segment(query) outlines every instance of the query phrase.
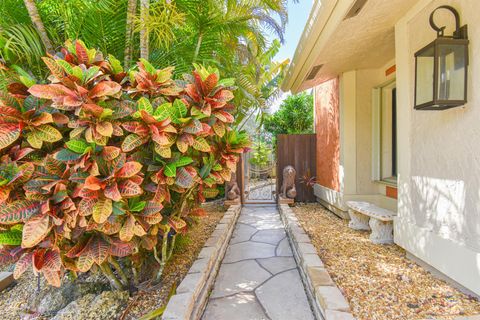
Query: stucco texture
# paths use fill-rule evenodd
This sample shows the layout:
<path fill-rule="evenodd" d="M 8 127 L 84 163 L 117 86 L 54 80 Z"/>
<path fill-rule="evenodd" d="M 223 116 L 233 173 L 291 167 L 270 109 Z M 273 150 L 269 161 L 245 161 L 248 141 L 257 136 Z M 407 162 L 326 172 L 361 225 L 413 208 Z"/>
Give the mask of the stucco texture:
<path fill-rule="evenodd" d="M 462 0 L 450 0 L 434 1 L 413 18 L 408 25 L 408 40 L 411 59 L 408 67 L 411 76 L 410 91 L 414 91 L 414 53 L 434 39 L 436 35 L 429 25 L 428 21 L 430 13 L 439 5 L 451 5 L 459 11 L 463 24 L 468 24 L 470 44 L 469 50 L 470 58 L 468 89 L 468 103 L 463 107 L 442 111 L 412 111 L 411 116 L 411 142 L 410 175 L 407 180 L 409 185 L 409 193 L 403 205 L 408 206 L 408 210 L 402 210 L 415 225 L 431 231 L 443 238 L 450 240 L 479 252 L 480 248 L 480 114 L 480 90 L 478 90 L 480 81 L 480 23 L 478 23 L 478 12 L 480 12 L 480 1 Z M 453 18 L 447 13 L 440 12 L 434 17 L 438 25 L 454 26 Z M 448 28 L 445 34 L 450 34 L 452 30 Z"/>
<path fill-rule="evenodd" d="M 321 84 L 315 88 L 315 129 L 317 137 L 316 148 L 317 152 L 316 159 L 317 183 L 323 186 L 333 190 L 339 191 L 340 187 L 339 178 L 340 146 L 339 119 L 339 81 L 337 77 Z"/>

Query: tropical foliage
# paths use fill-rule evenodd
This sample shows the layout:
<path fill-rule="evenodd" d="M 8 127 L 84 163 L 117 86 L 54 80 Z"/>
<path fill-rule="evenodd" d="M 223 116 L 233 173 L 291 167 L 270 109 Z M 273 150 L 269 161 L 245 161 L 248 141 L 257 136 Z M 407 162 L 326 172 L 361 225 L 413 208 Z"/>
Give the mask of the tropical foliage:
<path fill-rule="evenodd" d="M 301 93 L 299 94 L 289 96 L 281 103 L 279 110 L 265 119 L 264 124 L 264 129 L 274 135 L 281 134 L 291 134 L 312 133 L 314 120 L 313 117 L 313 95 L 305 93 Z"/>
<path fill-rule="evenodd" d="M 95 269 L 103 272 L 117 289 L 126 287 L 150 258 L 159 262 L 157 278 L 161 275 L 164 265 L 172 253 L 176 235 L 185 231 L 191 217 L 205 214 L 198 204 L 218 194 L 216 186 L 229 180 L 240 155 L 250 144 L 246 134 L 232 130 L 232 79 L 219 79 L 218 69 L 198 66 L 181 80 L 172 80 L 172 68 L 157 69 L 145 59 L 140 59 L 135 68 L 128 70 L 111 54 L 105 59 L 101 52 L 86 47 L 82 41 L 66 41 L 65 48 L 53 56 L 41 58 L 49 70 L 48 81 L 41 83 L 18 67 L 2 67 L 8 81 L 8 94 L 3 94 L 0 101 L 0 150 L 2 162 L 0 169 L 0 265 L 16 263 L 14 275 L 17 279 L 29 268 L 43 275 L 51 286 L 59 286 L 65 271 L 75 274 Z M 133 272 L 125 272 L 125 266 L 131 266 Z"/>
<path fill-rule="evenodd" d="M 251 157 L 249 160 L 250 163 L 258 167 L 264 167 L 268 165 L 269 163 L 269 155 L 273 153 L 272 152 L 265 142 L 261 141 L 256 141 L 253 145 L 251 153 Z"/>
<path fill-rule="evenodd" d="M 287 21 L 286 0 L 63 0 L 2 0 L 0 4 L 0 57 L 9 64 L 17 64 L 30 71 L 40 78 L 44 78 L 42 57 L 46 51 L 52 53 L 68 39 L 81 38 L 87 46 L 100 49 L 103 53 L 115 56 L 127 66 L 140 57 L 147 59 L 157 68 L 175 67 L 173 78 L 181 78 L 181 74 L 192 72 L 192 62 L 215 66 L 221 73 L 235 77 L 239 90 L 235 102 L 238 109 L 237 121 L 241 121 L 250 109 L 263 107 L 266 100 L 262 86 L 273 80 L 282 67 L 270 66 L 269 62 L 278 49 L 278 43 L 276 51 L 271 48 L 266 35 L 273 33 L 277 39 L 283 40 L 283 32 Z"/>

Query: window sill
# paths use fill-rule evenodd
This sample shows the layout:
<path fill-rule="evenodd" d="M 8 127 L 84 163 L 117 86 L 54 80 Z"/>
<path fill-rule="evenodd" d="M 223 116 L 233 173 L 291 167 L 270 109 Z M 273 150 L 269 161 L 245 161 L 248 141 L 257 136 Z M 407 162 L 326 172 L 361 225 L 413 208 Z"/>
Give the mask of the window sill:
<path fill-rule="evenodd" d="M 377 183 L 393 187 L 397 188 L 397 179 L 395 178 L 386 178 L 382 180 L 376 180 L 373 182 Z"/>

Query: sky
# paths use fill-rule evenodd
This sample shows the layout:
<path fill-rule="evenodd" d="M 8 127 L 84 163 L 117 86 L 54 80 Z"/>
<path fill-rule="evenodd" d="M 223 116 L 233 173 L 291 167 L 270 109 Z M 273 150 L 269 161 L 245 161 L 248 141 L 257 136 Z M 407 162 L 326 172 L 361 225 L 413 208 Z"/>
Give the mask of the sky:
<path fill-rule="evenodd" d="M 280 61 L 288 58 L 292 60 L 297 45 L 302 33 L 310 12 L 312 6 L 313 0 L 299 0 L 298 3 L 294 3 L 294 1 L 290 0 L 288 2 L 288 23 L 286 27 L 285 38 L 285 42 L 282 46 L 276 57 Z M 272 39 L 273 41 L 273 34 Z"/>
<path fill-rule="evenodd" d="M 285 33 L 285 43 L 281 47 L 275 58 L 280 61 L 287 59 L 292 60 L 295 52 L 296 47 L 301 36 L 312 6 L 313 0 L 299 0 L 297 4 L 292 0 L 288 0 L 288 22 Z M 271 108 L 271 112 L 275 112 L 279 107 L 283 99 L 287 97 L 290 94 L 283 94 L 281 98 L 277 100 Z M 277 37 L 271 35 L 271 40 Z"/>

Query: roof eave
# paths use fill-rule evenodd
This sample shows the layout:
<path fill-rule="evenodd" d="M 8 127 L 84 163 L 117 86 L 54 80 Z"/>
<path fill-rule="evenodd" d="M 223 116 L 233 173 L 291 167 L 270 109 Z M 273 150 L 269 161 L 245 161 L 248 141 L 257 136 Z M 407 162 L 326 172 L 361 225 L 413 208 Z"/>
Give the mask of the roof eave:
<path fill-rule="evenodd" d="M 317 59 L 318 55 L 324 46 L 328 43 L 328 39 L 343 20 L 346 14 L 356 0 L 315 0 L 312 9 L 297 47 L 292 62 L 289 66 L 286 76 L 282 84 L 282 91 L 286 92 L 290 91 L 294 93 L 301 91 L 301 86 L 307 74 L 310 70 L 313 64 Z M 302 88 L 304 90 L 309 88 Z"/>

